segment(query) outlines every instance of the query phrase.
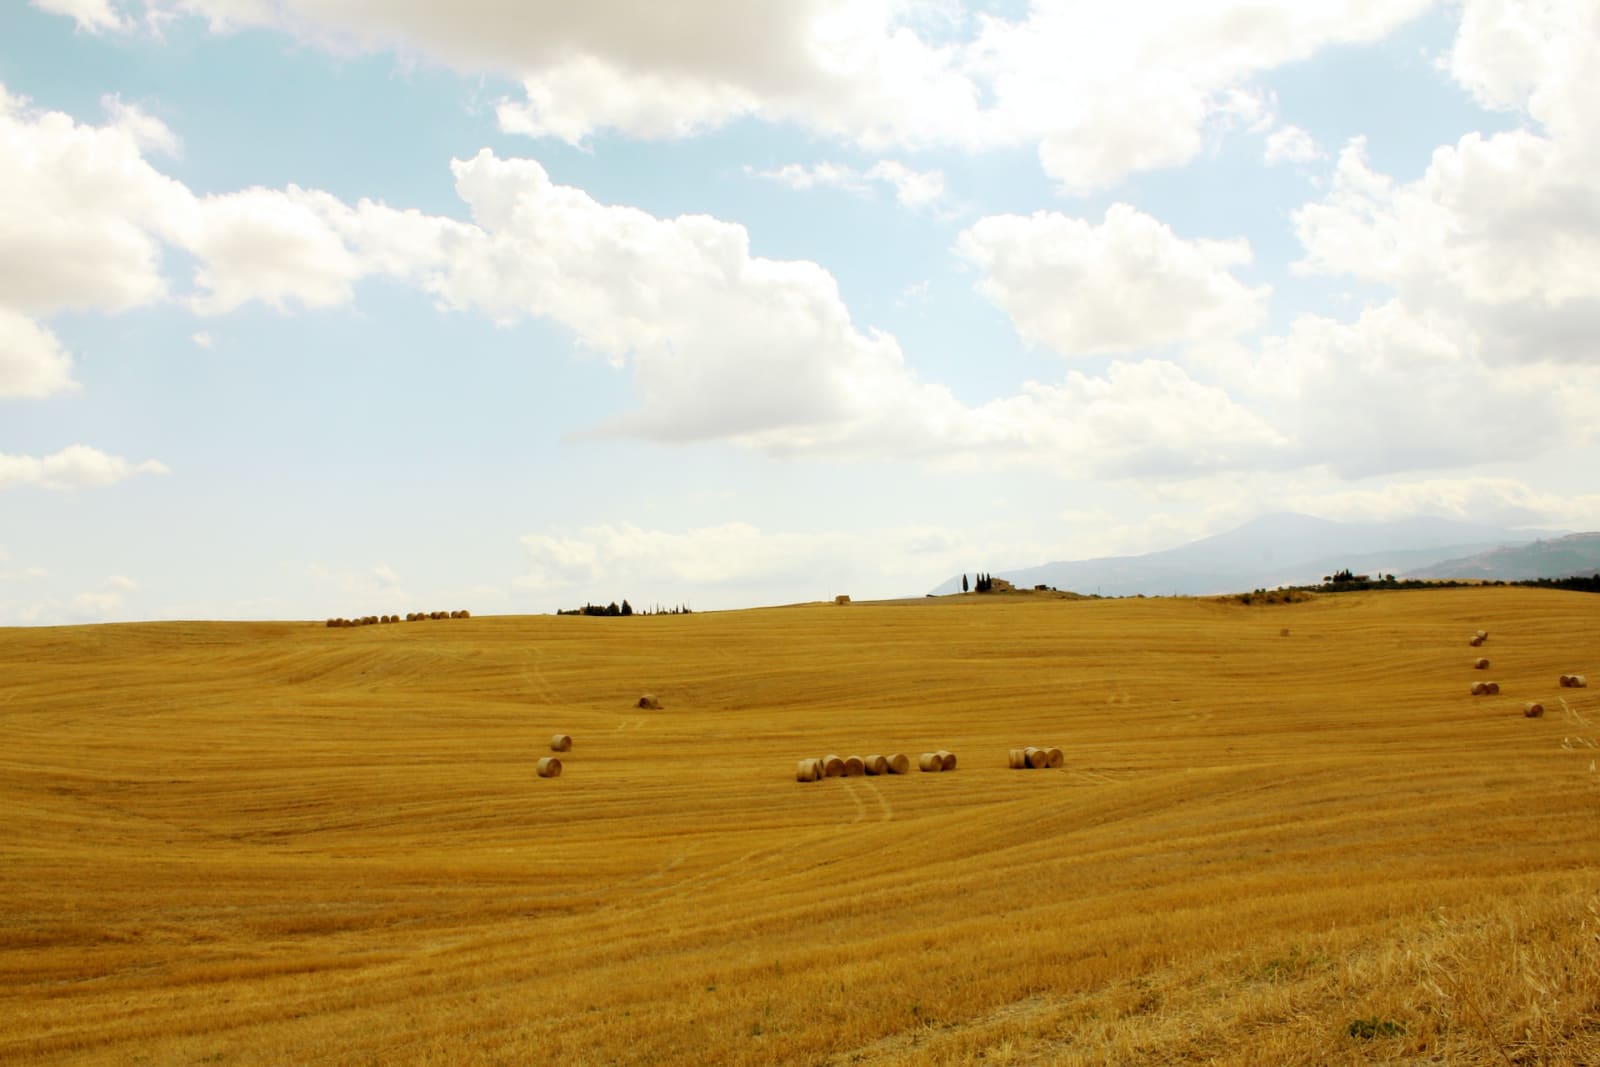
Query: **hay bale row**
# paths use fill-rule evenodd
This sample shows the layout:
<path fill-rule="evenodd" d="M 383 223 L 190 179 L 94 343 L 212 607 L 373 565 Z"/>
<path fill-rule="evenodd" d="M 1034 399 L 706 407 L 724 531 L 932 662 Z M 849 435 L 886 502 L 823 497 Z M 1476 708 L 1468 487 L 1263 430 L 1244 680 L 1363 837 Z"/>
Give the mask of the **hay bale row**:
<path fill-rule="evenodd" d="M 1560 686 L 1566 688 L 1587 688 L 1587 681 L 1585 676 L 1580 674 L 1574 674 L 1570 675 L 1564 674 L 1560 676 Z"/>
<path fill-rule="evenodd" d="M 331 628 L 398 623 L 402 621 L 401 615 L 388 615 L 364 616 L 349 619 L 339 617 L 326 619 L 326 627 Z M 407 613 L 403 620 L 408 622 L 435 619 L 443 619 L 470 618 L 470 613 L 464 609 L 460 611 L 442 611 L 422 613 Z"/>
<path fill-rule="evenodd" d="M 1483 682 L 1474 682 L 1471 688 L 1471 695 L 1498 695 L 1500 692 L 1500 685 L 1496 682 Z"/>
<path fill-rule="evenodd" d="M 1064 763 L 1064 754 L 1060 748 L 1053 746 L 1039 747 L 1027 746 L 1023 748 L 1013 748 L 1008 751 L 1008 766 L 1012 769 L 1059 769 Z"/>
<path fill-rule="evenodd" d="M 796 776 L 798 782 L 816 781 L 828 778 L 864 775 L 907 774 L 910 768 L 910 758 L 902 752 L 889 755 L 849 756 L 842 757 L 832 754 L 819 758 L 809 758 L 798 760 Z"/>
<path fill-rule="evenodd" d="M 924 772 L 933 772 L 950 771 L 955 769 L 957 761 L 956 755 L 946 750 L 939 750 L 935 752 L 923 753 L 919 758 L 919 769 Z"/>
<path fill-rule="evenodd" d="M 1473 668 L 1481 670 L 1488 669 L 1490 662 L 1487 658 L 1482 658 L 1480 657 L 1474 661 Z"/>

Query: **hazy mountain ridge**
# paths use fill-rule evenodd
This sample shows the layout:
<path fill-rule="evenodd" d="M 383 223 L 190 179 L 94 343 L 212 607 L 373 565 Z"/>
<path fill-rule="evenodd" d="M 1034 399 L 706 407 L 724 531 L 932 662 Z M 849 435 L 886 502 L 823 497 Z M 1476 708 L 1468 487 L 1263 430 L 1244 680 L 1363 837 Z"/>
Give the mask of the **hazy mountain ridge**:
<path fill-rule="evenodd" d="M 1142 555 L 1105 557 L 993 571 L 1023 589 L 1041 585 L 1088 594 L 1115 595 L 1209 595 L 1319 582 L 1324 576 L 1346 567 L 1360 573 L 1423 577 L 1426 570 L 1454 560 L 1483 560 L 1495 550 L 1537 542 L 1554 545 L 1548 533 L 1442 519 L 1418 518 L 1376 523 L 1338 522 L 1295 513 L 1274 513 L 1257 518 L 1232 530 L 1174 548 Z M 958 574 L 932 591 L 940 595 L 959 591 L 962 579 Z"/>
<path fill-rule="evenodd" d="M 1600 573 L 1600 533 L 1588 532 L 1535 541 L 1520 545 L 1495 548 L 1470 556 L 1442 561 L 1410 571 L 1406 576 L 1420 578 L 1472 578 L 1514 580 L 1528 580 L 1542 578 L 1559 578 Z"/>

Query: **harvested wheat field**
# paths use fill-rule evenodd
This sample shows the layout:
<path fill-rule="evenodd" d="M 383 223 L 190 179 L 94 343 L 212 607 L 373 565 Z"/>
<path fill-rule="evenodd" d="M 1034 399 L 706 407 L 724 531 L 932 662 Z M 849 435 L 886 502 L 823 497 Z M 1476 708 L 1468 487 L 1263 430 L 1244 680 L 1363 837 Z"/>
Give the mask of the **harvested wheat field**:
<path fill-rule="evenodd" d="M 1076 600 L 974 597 L 633 618 L 473 617 L 450 627 L 178 623 L 0 631 L 0 1063 L 885 1064 L 1600 1064 L 1600 694 L 1556 687 L 1559 675 L 1600 655 L 1600 598 L 1552 590 L 1473 588 L 1330 596 L 1276 606 L 1193 599 Z M 939 750 L 960 754 L 951 772 L 796 781 L 797 757 Z M 1502 697 L 1469 696 L 1461 634 L 1491 628 Z M 1020 737 L 1062 746 L 1065 765 L 1049 773 L 1014 774 L 1007 753 Z M 582 737 L 557 778 L 535 773 L 557 729 Z M 660 694 L 664 713 L 635 707 L 642 691 Z"/>

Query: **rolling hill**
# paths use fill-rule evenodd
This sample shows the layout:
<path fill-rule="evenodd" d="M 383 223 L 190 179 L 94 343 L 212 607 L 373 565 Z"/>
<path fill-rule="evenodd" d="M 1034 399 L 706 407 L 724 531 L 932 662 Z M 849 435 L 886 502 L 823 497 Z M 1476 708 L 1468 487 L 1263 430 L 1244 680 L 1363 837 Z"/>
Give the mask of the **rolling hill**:
<path fill-rule="evenodd" d="M 1525 580 L 1544 578 L 1559 578 L 1600 573 L 1600 533 L 1580 533 L 1526 544 L 1500 547 L 1464 558 L 1452 559 L 1407 571 L 1404 576 L 1418 578 L 1451 578 Z"/>
<path fill-rule="evenodd" d="M 1114 596 L 1208 595 L 1313 583 L 1345 566 L 1359 573 L 1409 574 L 1438 561 L 1467 556 L 1496 547 L 1533 541 L 1534 533 L 1484 525 L 1423 518 L 1381 523 L 1344 523 L 1291 513 L 1279 513 L 1258 518 L 1230 531 L 1171 549 L 1142 555 L 1059 562 L 993 571 L 1020 588 L 1042 585 L 1081 593 Z M 932 590 L 937 596 L 960 591 L 959 574 Z"/>
<path fill-rule="evenodd" d="M 1558 689 L 1560 673 L 1599 675 L 1600 621 L 1592 596 L 1555 590 L 1478 587 L 1331 596 L 1272 606 L 1197 599 L 960 598 L 627 618 L 499 617 L 327 630 L 321 623 L 173 623 L 0 630 L 0 1062 L 36 1064 L 1262 1064 L 1600 1062 L 1600 834 L 1600 689 Z M 954 771 L 796 782 L 800 757 L 934 750 L 958 753 Z M 1008 746 L 1060 744 L 1062 770 L 1007 770 Z M 555 731 L 574 737 L 560 778 L 538 778 L 532 768 Z M 1487 654 L 1504 696 L 1471 697 L 1472 657 Z"/>

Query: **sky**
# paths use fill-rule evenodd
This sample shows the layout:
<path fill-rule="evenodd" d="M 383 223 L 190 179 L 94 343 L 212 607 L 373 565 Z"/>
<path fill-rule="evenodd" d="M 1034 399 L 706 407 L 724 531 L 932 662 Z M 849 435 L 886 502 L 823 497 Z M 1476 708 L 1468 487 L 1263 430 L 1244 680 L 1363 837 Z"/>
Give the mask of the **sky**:
<path fill-rule="evenodd" d="M 453 0 L 9 0 L 0 6 L 0 626 L 185 618 L 295 619 L 467 608 L 477 614 L 540 613 L 611 600 L 712 610 L 825 599 L 921 595 L 954 574 L 1169 548 L 1280 510 L 1358 522 L 1430 515 L 1540 530 L 1600 530 L 1600 128 L 1587 107 L 1600 57 L 1600 7 L 1591 0 L 1216 0 L 1033 0 Z"/>

